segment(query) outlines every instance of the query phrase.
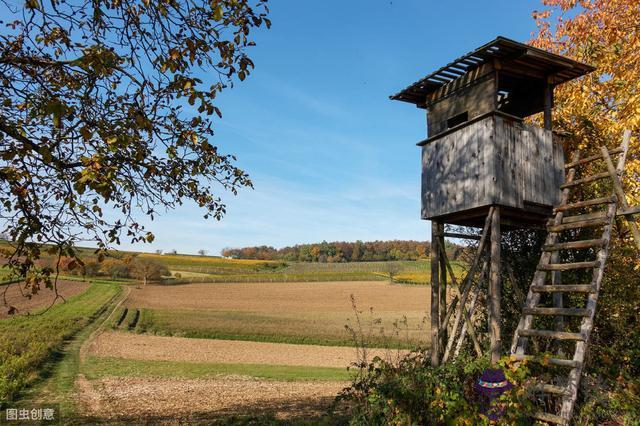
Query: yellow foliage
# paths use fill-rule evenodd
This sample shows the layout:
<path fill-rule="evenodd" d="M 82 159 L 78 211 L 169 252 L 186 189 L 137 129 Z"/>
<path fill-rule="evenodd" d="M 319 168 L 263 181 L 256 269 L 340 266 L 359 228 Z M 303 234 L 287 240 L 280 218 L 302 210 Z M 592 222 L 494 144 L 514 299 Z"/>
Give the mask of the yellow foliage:
<path fill-rule="evenodd" d="M 165 255 L 146 253 L 144 253 L 139 256 L 145 258 L 158 260 L 167 264 L 172 264 L 195 263 L 214 266 L 236 265 L 241 266 L 251 266 L 276 263 L 279 262 L 261 260 L 241 259 L 229 259 L 207 256 L 183 255 Z"/>
<path fill-rule="evenodd" d="M 630 129 L 633 133 L 624 176 L 624 185 L 629 205 L 640 205 L 640 141 L 637 134 L 640 128 L 640 0 L 542 0 L 546 10 L 533 12 L 533 16 L 539 29 L 531 44 L 537 47 L 574 58 L 597 67 L 596 71 L 580 79 L 562 85 L 555 89 L 554 129 L 569 132 L 572 136 L 568 142 L 567 150 L 571 151 L 577 148 L 593 152 L 601 144 L 613 148 L 620 144 L 624 129 Z"/>

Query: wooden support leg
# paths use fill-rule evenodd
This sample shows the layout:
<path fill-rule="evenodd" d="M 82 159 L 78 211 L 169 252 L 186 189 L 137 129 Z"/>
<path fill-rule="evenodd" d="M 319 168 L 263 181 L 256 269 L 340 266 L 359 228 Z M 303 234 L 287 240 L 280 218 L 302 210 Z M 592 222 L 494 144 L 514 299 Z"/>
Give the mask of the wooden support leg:
<path fill-rule="evenodd" d="M 492 366 L 496 364 L 501 356 L 501 295 L 500 244 L 501 235 L 500 224 L 500 207 L 495 207 L 493 211 L 491 226 L 491 249 L 490 272 L 489 295 L 490 329 L 490 348 L 491 360 Z"/>
<path fill-rule="evenodd" d="M 431 257 L 430 261 L 431 269 L 431 310 L 430 314 L 431 330 L 431 360 L 432 366 L 439 366 L 440 341 L 439 337 L 440 327 L 440 295 L 439 291 L 440 283 L 439 273 L 440 261 L 439 238 L 438 232 L 439 228 L 438 222 L 432 220 Z"/>
<path fill-rule="evenodd" d="M 446 274 L 447 263 L 444 238 L 444 223 L 438 223 L 439 256 L 439 276 L 440 280 L 439 295 L 439 321 L 440 335 L 439 348 L 443 348 L 447 341 L 447 329 L 443 327 L 446 314 L 447 300 L 446 296 L 447 292 L 447 272 Z"/>

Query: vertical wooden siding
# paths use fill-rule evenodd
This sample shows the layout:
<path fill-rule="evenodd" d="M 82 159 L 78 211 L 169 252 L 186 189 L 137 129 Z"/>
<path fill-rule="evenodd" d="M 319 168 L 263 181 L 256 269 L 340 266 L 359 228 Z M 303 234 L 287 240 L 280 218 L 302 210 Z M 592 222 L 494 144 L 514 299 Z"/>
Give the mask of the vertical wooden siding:
<path fill-rule="evenodd" d="M 423 146 L 422 157 L 422 217 L 426 219 L 494 204 L 527 210 L 527 203 L 552 206 L 558 202 L 560 193 L 559 186 L 562 182 L 564 160 L 561 146 L 553 141 L 552 133 L 540 128 L 524 125 L 517 121 L 493 115 L 464 127 L 453 133 L 444 136 Z"/>
<path fill-rule="evenodd" d="M 468 86 L 458 90 L 454 95 L 450 95 L 432 104 L 428 107 L 427 119 L 428 127 L 428 135 L 433 136 L 447 130 L 447 120 L 461 113 L 467 112 L 469 120 L 489 112 L 495 108 L 495 94 L 497 90 L 495 82 L 492 73 L 487 73 L 481 79 Z"/>

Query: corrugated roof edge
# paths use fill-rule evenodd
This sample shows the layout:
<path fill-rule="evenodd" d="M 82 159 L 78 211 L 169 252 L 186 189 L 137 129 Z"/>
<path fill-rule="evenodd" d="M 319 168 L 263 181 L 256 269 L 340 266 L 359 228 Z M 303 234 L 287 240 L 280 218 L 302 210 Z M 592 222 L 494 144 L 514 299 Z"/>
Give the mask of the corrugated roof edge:
<path fill-rule="evenodd" d="M 493 40 L 474 50 L 458 58 L 407 87 L 394 95 L 389 96 L 390 99 L 416 103 L 415 94 L 406 93 L 418 86 L 423 86 L 419 89 L 424 89 L 425 86 L 431 86 L 433 91 L 434 90 L 460 77 L 470 70 L 486 62 L 488 50 L 498 51 L 502 46 L 503 50 L 508 44 L 512 52 L 518 49 L 531 50 L 558 62 L 563 62 L 572 67 L 581 68 L 580 72 L 575 78 L 589 73 L 595 70 L 596 68 L 588 64 L 532 46 L 501 36 L 498 36 Z M 414 98 L 413 100 L 406 98 Z"/>

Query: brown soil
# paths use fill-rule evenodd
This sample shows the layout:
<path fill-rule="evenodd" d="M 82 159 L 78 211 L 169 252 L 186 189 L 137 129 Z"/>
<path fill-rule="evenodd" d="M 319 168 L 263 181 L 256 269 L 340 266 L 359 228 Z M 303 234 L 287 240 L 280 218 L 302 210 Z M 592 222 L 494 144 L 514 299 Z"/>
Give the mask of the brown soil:
<path fill-rule="evenodd" d="M 78 400 L 87 415 L 103 421 L 143 424 L 189 424 L 200 423 L 205 424 L 218 417 L 272 415 L 278 418 L 307 418 L 323 414 L 338 392 L 348 384 L 341 382 L 286 382 L 261 380 L 238 376 L 227 376 L 211 379 L 152 379 L 130 378 L 105 378 L 91 383 L 80 377 L 78 381 Z"/>
<path fill-rule="evenodd" d="M 0 318 L 8 317 L 9 307 L 13 306 L 17 310 L 16 315 L 24 314 L 38 309 L 47 307 L 51 305 L 55 299 L 55 291 L 43 287 L 37 294 L 33 295 L 29 298 L 25 297 L 23 293 L 27 294 L 27 290 L 22 287 L 24 284 L 20 283 L 16 283 L 6 286 L 0 286 Z M 89 287 L 90 283 L 75 281 L 61 281 L 57 283 L 58 294 L 65 299 L 84 291 Z M 63 301 L 59 298 L 56 303 Z"/>
<path fill-rule="evenodd" d="M 378 281 L 370 282 L 319 282 L 297 283 L 205 283 L 170 286 L 152 285 L 132 291 L 127 301 L 127 306 L 169 309 L 210 309 L 228 311 L 273 312 L 297 312 L 301 313 L 347 311 L 351 311 L 351 295 L 354 296 L 359 309 L 367 309 L 371 307 L 379 311 L 393 311 L 402 312 L 415 311 L 426 312 L 429 301 L 429 287 L 391 284 Z"/>
<path fill-rule="evenodd" d="M 242 341 L 153 336 L 118 332 L 104 332 L 92 343 L 89 352 L 96 356 L 113 357 L 142 360 L 156 360 L 213 363 L 254 364 L 331 367 L 344 368 L 359 360 L 362 356 L 355 348 Z M 367 355 L 368 359 L 377 356 L 388 359 L 395 359 L 399 355 L 398 351 L 389 351 L 382 349 L 369 349 Z"/>

